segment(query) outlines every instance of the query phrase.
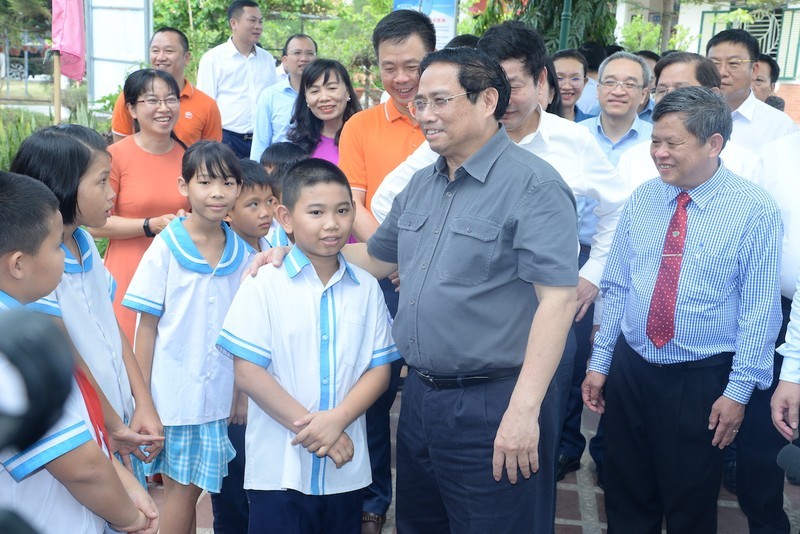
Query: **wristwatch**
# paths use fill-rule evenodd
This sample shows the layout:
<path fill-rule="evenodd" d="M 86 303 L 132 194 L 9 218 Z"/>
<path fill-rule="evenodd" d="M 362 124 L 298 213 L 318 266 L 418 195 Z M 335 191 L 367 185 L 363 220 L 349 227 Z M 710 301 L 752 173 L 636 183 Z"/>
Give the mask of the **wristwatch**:
<path fill-rule="evenodd" d="M 151 230 L 150 225 L 150 218 L 145 218 L 143 223 L 143 227 L 144 233 L 146 237 L 151 238 L 155 237 L 156 234 Z"/>

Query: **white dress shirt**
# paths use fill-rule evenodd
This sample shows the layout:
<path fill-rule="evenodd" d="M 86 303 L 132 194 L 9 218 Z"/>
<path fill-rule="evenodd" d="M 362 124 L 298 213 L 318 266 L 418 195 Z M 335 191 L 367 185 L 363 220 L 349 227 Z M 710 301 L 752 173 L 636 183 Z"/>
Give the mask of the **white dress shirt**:
<path fill-rule="evenodd" d="M 537 131 L 527 135 L 517 145 L 540 157 L 556 169 L 576 196 L 586 196 L 599 202 L 594 211 L 599 220 L 593 238 L 590 258 L 579 272 L 581 277 L 598 286 L 620 212 L 631 190 L 621 184 L 617 173 L 588 129 L 573 122 L 543 111 L 539 107 L 540 121 Z M 399 166 L 385 177 L 372 200 L 371 208 L 378 221 L 383 221 L 388 213 L 396 195 L 403 190 L 415 172 L 434 163 L 439 155 L 425 142 Z"/>
<path fill-rule="evenodd" d="M 797 126 L 787 114 L 772 107 L 757 99 L 751 90 L 747 99 L 732 113 L 733 125 L 733 131 L 731 135 L 731 140 L 742 146 L 746 146 L 752 150 L 756 150 L 767 143 L 799 130 Z"/>
<path fill-rule="evenodd" d="M 775 350 L 784 357 L 781 369 L 780 380 L 800 384 L 800 277 L 798 277 L 796 289 L 792 304 L 790 319 L 785 336 L 785 343 Z"/>
<path fill-rule="evenodd" d="M 221 113 L 223 129 L 242 134 L 249 134 L 253 132 L 257 100 L 262 90 L 276 82 L 275 61 L 272 55 L 262 48 L 255 46 L 253 52 L 246 56 L 240 54 L 230 38 L 226 42 L 211 49 L 202 56 L 199 63 L 196 87 L 210 96 L 216 101 Z"/>

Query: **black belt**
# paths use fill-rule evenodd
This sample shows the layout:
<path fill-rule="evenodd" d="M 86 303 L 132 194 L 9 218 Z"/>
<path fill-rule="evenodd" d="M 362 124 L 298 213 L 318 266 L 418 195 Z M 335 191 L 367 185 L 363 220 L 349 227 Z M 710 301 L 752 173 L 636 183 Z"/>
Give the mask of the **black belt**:
<path fill-rule="evenodd" d="M 420 370 L 416 368 L 412 368 L 413 370 L 426 385 L 435 389 L 449 389 L 464 388 L 476 385 L 498 381 L 514 377 L 519 374 L 521 367 L 514 368 L 494 370 L 472 375 L 435 375 Z"/>
<path fill-rule="evenodd" d="M 713 367 L 725 365 L 731 366 L 734 353 L 732 352 L 724 352 L 703 359 L 669 364 L 660 364 L 649 362 L 652 365 L 660 368 L 671 369 L 695 369 Z"/>
<path fill-rule="evenodd" d="M 224 132 L 232 136 L 235 136 L 240 138 L 245 141 L 250 141 L 253 139 L 253 135 L 254 134 L 250 133 L 243 134 L 224 129 L 223 130 Z"/>

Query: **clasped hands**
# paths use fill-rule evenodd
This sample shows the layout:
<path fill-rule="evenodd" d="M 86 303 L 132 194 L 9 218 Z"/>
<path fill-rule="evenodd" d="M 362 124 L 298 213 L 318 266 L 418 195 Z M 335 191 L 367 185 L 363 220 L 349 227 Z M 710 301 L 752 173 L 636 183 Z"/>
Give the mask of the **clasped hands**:
<path fill-rule="evenodd" d="M 338 469 L 352 460 L 354 452 L 353 442 L 344 430 L 346 424 L 335 409 L 326 410 L 310 413 L 292 423 L 298 429 L 297 434 L 293 440 L 292 445 L 301 445 L 310 452 L 321 458 L 328 456 L 335 464 Z"/>

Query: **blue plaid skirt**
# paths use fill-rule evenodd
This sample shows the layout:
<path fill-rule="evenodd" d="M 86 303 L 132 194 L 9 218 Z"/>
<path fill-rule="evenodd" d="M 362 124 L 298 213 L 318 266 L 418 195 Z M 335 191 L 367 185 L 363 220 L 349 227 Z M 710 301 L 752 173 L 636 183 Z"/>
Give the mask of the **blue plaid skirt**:
<path fill-rule="evenodd" d="M 165 443 L 163 449 L 153 462 L 145 465 L 146 473 L 149 477 L 159 472 L 184 485 L 192 484 L 211 493 L 219 493 L 223 478 L 227 475 L 229 462 L 235 457 L 235 451 L 228 438 L 226 419 L 196 425 L 164 426 Z"/>

